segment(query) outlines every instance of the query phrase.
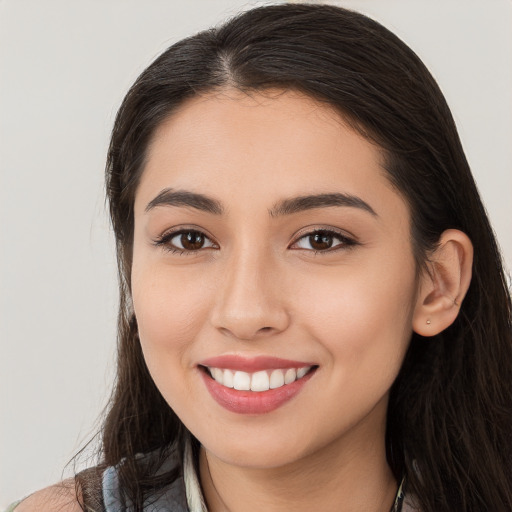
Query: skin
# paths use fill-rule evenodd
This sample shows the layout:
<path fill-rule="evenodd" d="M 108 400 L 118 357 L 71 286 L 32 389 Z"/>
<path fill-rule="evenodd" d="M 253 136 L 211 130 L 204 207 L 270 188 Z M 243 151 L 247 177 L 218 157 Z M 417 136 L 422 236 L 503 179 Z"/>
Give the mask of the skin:
<path fill-rule="evenodd" d="M 25 499 L 15 508 L 16 512 L 58 512 L 62 511 L 69 512 L 84 512 L 79 503 L 81 500 L 81 494 L 77 496 L 75 482 L 72 478 L 37 492 L 31 495 Z"/>
<path fill-rule="evenodd" d="M 136 196 L 132 284 L 133 301 L 143 350 L 150 372 L 167 402 L 202 444 L 201 477 L 210 510 L 233 510 L 304 510 L 319 509 L 336 511 L 342 502 L 347 510 L 389 510 L 397 487 L 386 463 L 384 437 L 388 391 L 400 369 L 411 335 L 418 280 L 411 247 L 409 211 L 402 197 L 391 185 L 381 165 L 380 150 L 349 128 L 338 114 L 304 96 L 290 92 L 246 95 L 233 90 L 192 99 L 158 128 L 149 150 L 146 164 Z M 317 372 L 295 398 L 270 414 L 240 415 L 223 409 L 211 398 L 200 375 L 199 361 L 223 354 L 264 355 L 317 363 Z M 321 192 L 350 194 L 364 200 L 376 214 L 351 206 L 332 206 L 273 216 L 268 213 L 282 200 Z M 223 214 L 204 212 L 192 207 L 163 205 L 146 210 L 151 201 L 167 188 L 209 195 L 223 206 Z M 183 227 L 198 230 L 210 237 L 205 248 L 183 254 L 155 244 L 166 232 Z M 306 235 L 316 228 L 331 229 L 355 241 L 353 246 L 334 239 L 335 250 L 314 253 Z"/>
<path fill-rule="evenodd" d="M 397 486 L 385 459 L 385 426 L 389 389 L 399 370 L 413 330 L 425 337 L 436 335 L 454 322 L 471 280 L 473 248 L 468 236 L 457 230 L 445 230 L 434 251 L 426 256 L 426 272 L 415 269 L 410 236 L 410 214 L 404 200 L 387 179 L 379 149 L 351 130 L 338 113 L 296 92 L 269 91 L 248 96 L 236 91 L 226 90 L 189 100 L 158 129 L 147 154 L 146 165 L 136 195 L 132 279 L 132 293 L 142 347 L 152 377 L 168 403 L 202 444 L 199 463 L 201 484 L 209 512 L 304 511 L 390 511 Z M 198 363 L 218 355 L 270 356 L 314 363 L 318 367 L 299 394 L 278 409 L 265 414 L 236 414 L 220 407 L 207 392 Z M 73 479 L 35 493 L 15 508 L 21 512 L 81 511 Z M 322 207 L 299 209 L 292 199 L 317 194 L 346 194 L 352 201 Z M 177 251 L 181 237 L 169 234 L 178 229 L 205 233 L 201 244 Z M 216 211 L 204 211 L 204 201 L 191 204 L 183 191 L 206 195 L 215 201 Z M 316 228 L 331 232 L 332 248 L 316 244 L 309 236 Z M 170 190 L 181 192 L 179 205 L 164 204 Z"/>
<path fill-rule="evenodd" d="M 410 213 L 404 200 L 388 180 L 379 149 L 351 130 L 341 116 L 326 106 L 296 92 L 268 91 L 248 96 L 231 89 L 190 99 L 158 128 L 147 155 L 146 164 L 136 196 L 132 278 L 132 293 L 142 347 L 151 374 L 167 402 L 202 444 L 199 463 L 201 485 L 209 512 L 295 511 L 389 511 L 398 488 L 385 459 L 385 426 L 389 389 L 399 370 L 413 330 L 424 337 L 436 335 L 454 322 L 471 280 L 473 245 L 464 233 L 451 229 L 444 231 L 421 272 L 414 265 L 410 233 Z M 224 410 L 208 395 L 197 364 L 203 359 L 228 354 L 250 356 L 265 355 L 314 363 L 318 369 L 294 399 L 268 414 L 242 415 Z M 32 494 L 16 507 L 16 512 L 82 511 L 80 489 L 72 479 Z M 289 208 L 291 199 L 308 195 L 337 193 L 350 196 L 351 203 L 304 209 Z M 205 212 L 198 202 L 171 206 L 162 199 L 169 190 L 205 194 L 215 201 L 218 211 Z M 181 237 L 163 236 L 176 229 L 202 231 L 205 243 L 188 252 L 170 250 Z M 332 248 L 311 245 L 313 229 L 331 231 Z"/>

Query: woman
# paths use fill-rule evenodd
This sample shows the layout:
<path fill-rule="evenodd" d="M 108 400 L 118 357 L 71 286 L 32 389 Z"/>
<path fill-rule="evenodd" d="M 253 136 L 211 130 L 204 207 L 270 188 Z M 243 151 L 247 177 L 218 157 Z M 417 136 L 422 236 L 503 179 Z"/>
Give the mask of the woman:
<path fill-rule="evenodd" d="M 115 122 L 107 165 L 107 189 L 117 244 L 121 289 L 117 383 L 102 433 L 102 460 L 98 466 L 61 485 L 28 498 L 15 510 L 185 510 L 232 511 L 271 510 L 472 511 L 512 509 L 512 438 L 510 298 L 504 280 L 500 256 L 448 108 L 436 84 L 417 56 L 385 28 L 364 16 L 332 6 L 282 5 L 250 10 L 217 29 L 203 32 L 171 47 L 142 74 L 127 95 Z"/>

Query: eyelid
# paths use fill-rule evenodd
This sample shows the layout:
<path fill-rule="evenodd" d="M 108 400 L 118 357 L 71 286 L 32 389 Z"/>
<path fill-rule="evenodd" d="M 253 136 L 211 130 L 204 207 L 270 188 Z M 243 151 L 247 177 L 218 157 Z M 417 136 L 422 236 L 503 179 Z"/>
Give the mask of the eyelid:
<path fill-rule="evenodd" d="M 152 244 L 158 247 L 160 247 L 170 252 L 182 254 L 196 254 L 207 249 L 218 248 L 218 244 L 215 240 L 205 229 L 192 225 L 179 226 L 175 226 L 166 230 L 161 234 L 152 240 Z M 174 237 L 184 233 L 189 233 L 194 232 L 201 234 L 213 244 L 213 247 L 211 246 L 199 249 L 193 251 L 184 249 L 170 245 L 170 242 Z"/>
<path fill-rule="evenodd" d="M 346 249 L 350 248 L 356 245 L 360 245 L 360 243 L 355 236 L 337 228 L 330 226 L 314 226 L 316 227 L 308 226 L 310 227 L 303 228 L 293 236 L 293 241 L 289 244 L 289 248 L 293 250 L 303 250 L 316 253 L 324 253 L 333 252 L 337 250 Z M 337 238 L 343 242 L 331 248 L 324 250 L 319 250 L 299 248 L 295 248 L 292 246 L 296 244 L 303 238 L 313 235 L 317 233 L 326 233 L 331 235 L 335 238 Z"/>
<path fill-rule="evenodd" d="M 296 250 L 302 250 L 317 253 L 322 253 L 333 252 L 337 250 L 350 248 L 356 245 L 360 245 L 355 236 L 341 229 L 330 226 L 308 226 L 298 231 L 294 236 L 292 241 L 288 246 L 289 249 Z M 184 225 L 171 227 L 152 240 L 153 245 L 164 248 L 170 252 L 185 254 L 198 253 L 204 250 L 213 248 L 217 249 L 220 247 L 213 237 L 204 229 L 194 225 Z M 328 233 L 342 242 L 329 249 L 321 250 L 298 248 L 292 247 L 304 238 L 313 235 L 317 233 Z M 170 245 L 170 241 L 175 237 L 181 234 L 192 232 L 199 233 L 211 242 L 212 246 L 202 248 L 195 250 L 188 250 Z"/>

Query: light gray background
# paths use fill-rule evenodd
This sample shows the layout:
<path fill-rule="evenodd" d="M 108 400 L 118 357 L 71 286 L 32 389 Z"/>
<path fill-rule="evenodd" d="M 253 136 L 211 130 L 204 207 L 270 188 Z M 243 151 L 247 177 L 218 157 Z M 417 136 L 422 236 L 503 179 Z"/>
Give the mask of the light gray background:
<path fill-rule="evenodd" d="M 116 280 L 112 241 L 104 208 L 102 168 L 113 118 L 127 88 L 147 64 L 171 43 L 254 4 L 235 0 L 75 0 L 0 0 L 0 356 L 0 506 L 61 478 L 63 466 L 93 430 L 93 423 L 107 399 L 113 370 L 116 306 Z M 510 269 L 512 265 L 512 97 L 512 2 L 508 0 L 345 0 L 338 4 L 365 12 L 395 31 L 422 57 L 440 83 L 453 110 L 465 148 Z"/>

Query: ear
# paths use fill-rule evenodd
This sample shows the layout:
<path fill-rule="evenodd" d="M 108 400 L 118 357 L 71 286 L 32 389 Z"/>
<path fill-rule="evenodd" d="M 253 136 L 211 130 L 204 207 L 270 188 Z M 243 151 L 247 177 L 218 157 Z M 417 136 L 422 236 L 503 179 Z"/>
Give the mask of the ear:
<path fill-rule="evenodd" d="M 473 253 L 473 246 L 467 235 L 459 230 L 450 229 L 443 232 L 436 249 L 430 256 L 427 262 L 427 268 L 421 276 L 419 290 L 413 316 L 413 330 L 422 336 L 433 336 L 441 332 L 453 323 L 457 316 L 463 299 L 469 287 L 472 273 Z"/>

